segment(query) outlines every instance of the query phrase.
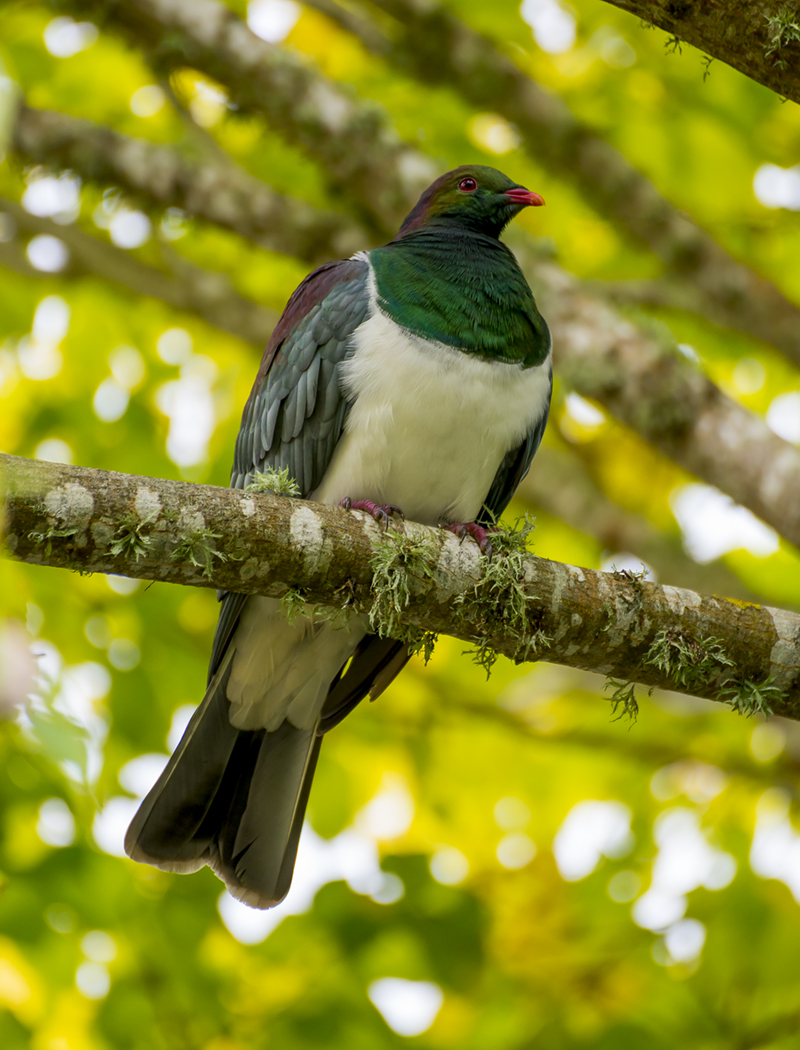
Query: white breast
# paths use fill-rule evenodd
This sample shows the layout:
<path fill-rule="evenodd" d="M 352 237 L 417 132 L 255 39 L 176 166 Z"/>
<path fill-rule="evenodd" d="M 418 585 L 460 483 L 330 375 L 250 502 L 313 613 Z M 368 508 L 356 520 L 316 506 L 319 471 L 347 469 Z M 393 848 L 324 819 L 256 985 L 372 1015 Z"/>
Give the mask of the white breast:
<path fill-rule="evenodd" d="M 486 361 L 448 346 L 413 336 L 377 308 L 354 334 L 355 351 L 344 367 L 344 386 L 354 403 L 325 479 L 313 498 L 333 504 L 346 497 L 398 505 L 409 519 L 429 524 L 473 521 L 479 512 L 504 455 L 519 444 L 546 409 L 550 387 L 550 358 L 535 368 Z"/>

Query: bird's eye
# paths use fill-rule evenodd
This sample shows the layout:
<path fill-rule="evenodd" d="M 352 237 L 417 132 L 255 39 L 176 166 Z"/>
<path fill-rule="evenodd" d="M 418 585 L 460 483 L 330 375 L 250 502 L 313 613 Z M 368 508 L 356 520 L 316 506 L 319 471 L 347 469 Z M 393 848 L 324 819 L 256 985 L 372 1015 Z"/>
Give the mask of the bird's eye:
<path fill-rule="evenodd" d="M 472 192 L 476 190 L 478 185 L 475 179 L 470 177 L 464 177 L 459 184 L 459 190 L 466 192 Z"/>

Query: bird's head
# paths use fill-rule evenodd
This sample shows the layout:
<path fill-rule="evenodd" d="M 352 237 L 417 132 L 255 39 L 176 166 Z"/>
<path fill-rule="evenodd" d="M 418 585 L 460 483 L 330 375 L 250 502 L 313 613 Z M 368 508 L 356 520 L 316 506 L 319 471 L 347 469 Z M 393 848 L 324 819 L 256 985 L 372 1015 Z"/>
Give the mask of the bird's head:
<path fill-rule="evenodd" d="M 401 237 L 424 226 L 442 223 L 459 225 L 497 238 L 505 225 L 525 207 L 545 205 L 541 196 L 515 183 L 498 170 L 486 166 L 466 165 L 455 169 L 441 176 L 426 189 L 401 226 L 398 236 Z"/>

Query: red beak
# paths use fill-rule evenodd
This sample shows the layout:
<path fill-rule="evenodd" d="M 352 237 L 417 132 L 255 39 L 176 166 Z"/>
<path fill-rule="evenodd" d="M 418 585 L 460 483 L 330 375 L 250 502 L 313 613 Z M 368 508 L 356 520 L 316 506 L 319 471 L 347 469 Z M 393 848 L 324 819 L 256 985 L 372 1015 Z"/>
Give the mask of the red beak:
<path fill-rule="evenodd" d="M 543 206 L 545 202 L 542 196 L 536 193 L 521 187 L 515 187 L 505 192 L 504 195 L 515 203 L 525 206 Z"/>

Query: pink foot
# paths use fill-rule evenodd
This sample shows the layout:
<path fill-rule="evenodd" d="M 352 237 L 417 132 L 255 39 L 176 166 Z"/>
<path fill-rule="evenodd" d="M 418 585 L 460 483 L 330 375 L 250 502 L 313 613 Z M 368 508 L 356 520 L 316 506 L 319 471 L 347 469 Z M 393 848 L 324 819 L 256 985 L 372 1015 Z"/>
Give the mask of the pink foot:
<path fill-rule="evenodd" d="M 489 530 L 473 522 L 469 523 L 455 523 L 445 526 L 447 530 L 452 532 L 462 540 L 468 535 L 472 537 L 478 544 L 481 551 L 487 558 L 491 558 L 492 554 L 492 545 L 489 536 Z"/>
<path fill-rule="evenodd" d="M 353 500 L 349 497 L 345 497 L 340 503 L 339 506 L 346 510 L 362 510 L 367 512 L 377 521 L 385 527 L 387 526 L 390 518 L 397 516 L 401 519 L 405 518 L 403 512 L 399 507 L 389 504 L 380 505 L 368 500 Z"/>

